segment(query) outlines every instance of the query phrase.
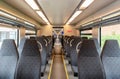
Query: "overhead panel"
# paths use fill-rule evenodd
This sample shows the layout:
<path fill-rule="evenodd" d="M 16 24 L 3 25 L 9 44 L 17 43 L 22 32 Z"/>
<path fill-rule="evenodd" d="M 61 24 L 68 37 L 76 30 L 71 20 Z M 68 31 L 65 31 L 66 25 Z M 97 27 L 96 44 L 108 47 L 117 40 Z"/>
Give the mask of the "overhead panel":
<path fill-rule="evenodd" d="M 32 18 L 36 21 L 42 24 L 47 24 L 41 19 L 43 18 L 40 18 L 38 14 L 24 1 L 26 0 L 4 0 L 6 3 L 12 6 L 23 13 L 24 14 Z"/>
<path fill-rule="evenodd" d="M 70 17 L 73 13 L 74 11 L 81 1 L 82 0 L 37 0 L 38 4 L 40 5 L 43 10 L 45 14 L 48 18 L 51 24 L 65 24 L 66 22 Z"/>
<path fill-rule="evenodd" d="M 83 20 L 83 19 L 87 18 L 92 15 L 93 15 L 100 10 L 104 8 L 115 1 L 116 0 L 94 0 L 94 2 L 84 10 L 83 11 L 77 18 L 75 18 L 71 24 L 76 24 Z M 93 16 L 93 18 L 94 18 L 94 17 Z"/>

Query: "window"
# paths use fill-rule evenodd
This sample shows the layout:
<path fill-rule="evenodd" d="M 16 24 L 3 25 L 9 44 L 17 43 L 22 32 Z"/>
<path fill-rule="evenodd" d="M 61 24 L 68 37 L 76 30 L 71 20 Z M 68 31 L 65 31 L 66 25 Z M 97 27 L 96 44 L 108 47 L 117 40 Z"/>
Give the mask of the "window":
<path fill-rule="evenodd" d="M 116 25 L 105 26 L 101 28 L 101 47 L 103 47 L 105 40 L 110 39 L 114 39 L 118 40 L 120 46 L 120 24 L 116 24 Z"/>
<path fill-rule="evenodd" d="M 35 37 L 36 35 L 34 30 L 26 30 L 25 32 L 25 36 L 26 38 Z"/>
<path fill-rule="evenodd" d="M 85 37 L 92 38 L 92 30 L 83 30 L 85 31 L 81 31 L 81 37 Z"/>
<path fill-rule="evenodd" d="M 1 48 L 2 41 L 5 39 L 14 39 L 17 45 L 17 29 L 9 28 L 4 27 L 0 27 L 0 46 Z"/>

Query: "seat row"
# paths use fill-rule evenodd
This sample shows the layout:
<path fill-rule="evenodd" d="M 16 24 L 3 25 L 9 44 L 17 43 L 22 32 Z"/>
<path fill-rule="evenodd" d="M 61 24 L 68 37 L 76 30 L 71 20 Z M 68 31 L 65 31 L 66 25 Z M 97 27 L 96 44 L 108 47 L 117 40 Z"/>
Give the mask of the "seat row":
<path fill-rule="evenodd" d="M 34 39 L 29 39 L 23 38 L 20 43 L 19 48 L 18 46 L 18 51 L 14 40 L 10 39 L 7 39 L 3 41 L 0 52 L 0 79 L 40 79 L 42 74 L 44 74 L 45 68 L 47 61 L 47 56 L 45 59 L 43 54 L 48 52 L 43 52 L 43 50 L 45 43 L 40 42 L 40 43 L 42 47 L 40 47 L 38 41 Z M 37 37 L 38 40 L 42 39 L 42 37 Z M 45 37 L 45 38 L 50 40 L 52 38 Z M 41 51 L 39 50 L 42 49 Z M 48 42 L 46 43 L 48 44 Z M 46 46 L 48 47 L 50 46 Z"/>
<path fill-rule="evenodd" d="M 101 52 L 100 47 L 98 43 L 97 39 L 94 39 L 92 38 L 88 40 L 87 39 L 83 39 L 79 37 L 75 37 L 71 36 L 73 37 L 64 37 L 64 42 L 68 43 L 68 45 L 64 45 L 65 50 L 68 55 L 68 53 L 71 55 L 69 55 L 71 66 L 73 70 L 75 76 L 79 75 L 78 76 L 78 78 L 81 79 L 119 79 L 120 77 L 120 50 L 117 40 L 106 40 L 106 41 L 102 50 Z M 77 41 L 79 38 L 79 42 L 77 42 Z M 76 45 L 76 41 L 77 43 Z M 72 46 L 74 47 L 71 47 Z"/>

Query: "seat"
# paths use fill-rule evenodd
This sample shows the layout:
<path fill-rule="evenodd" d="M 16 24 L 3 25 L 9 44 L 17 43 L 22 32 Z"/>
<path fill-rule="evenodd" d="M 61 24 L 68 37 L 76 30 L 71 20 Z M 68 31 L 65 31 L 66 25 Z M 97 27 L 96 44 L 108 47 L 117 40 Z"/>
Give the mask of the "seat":
<path fill-rule="evenodd" d="M 52 40 L 51 36 L 47 36 L 46 38 L 47 42 L 47 47 L 49 55 L 49 58 L 51 56 L 52 52 Z"/>
<path fill-rule="evenodd" d="M 47 51 L 46 42 L 45 42 L 43 37 L 37 37 L 37 39 L 38 45 L 40 50 L 41 48 L 41 53 L 40 51 L 41 55 L 41 76 L 44 76 L 45 68 L 46 70 L 47 60 L 47 53 L 48 55 Z"/>
<path fill-rule="evenodd" d="M 0 79 L 14 79 L 14 77 L 16 66 L 18 59 L 18 53 L 16 45 L 14 40 L 12 39 L 7 39 L 3 41 L 0 52 L 1 53 L 0 56 Z"/>
<path fill-rule="evenodd" d="M 99 56 L 95 45 L 94 40 L 83 40 L 81 44 L 80 50 L 78 54 L 78 73 L 79 71 L 78 75 L 78 79 L 105 79 L 105 74 L 102 63 L 101 64 L 101 60 Z"/>
<path fill-rule="evenodd" d="M 100 57 L 101 54 L 101 48 L 99 42 L 98 44 L 98 39 L 96 38 L 91 38 L 89 39 L 94 40 L 96 48 L 97 48 L 97 51 Z"/>
<path fill-rule="evenodd" d="M 74 73 L 74 76 L 78 76 L 78 64 L 77 66 L 78 54 L 76 48 L 77 44 L 81 41 L 81 37 L 74 37 L 70 42 L 70 50 L 69 48 L 70 52 L 69 50 L 70 56 L 71 66 Z"/>
<path fill-rule="evenodd" d="M 65 50 L 66 50 L 67 57 L 70 58 L 70 49 L 69 51 L 70 47 L 70 42 L 73 38 L 74 37 L 69 37 L 66 42 Z"/>
<path fill-rule="evenodd" d="M 106 75 L 106 79 L 120 79 L 120 55 L 119 46 L 117 40 L 106 40 L 104 46 L 103 45 L 102 55 L 101 56 L 105 71 Z"/>
<path fill-rule="evenodd" d="M 18 49 L 19 56 L 20 58 L 24 45 L 27 38 L 22 38 L 20 41 L 20 43 Z"/>
<path fill-rule="evenodd" d="M 23 49 L 22 54 L 21 52 L 21 57 L 20 58 L 17 66 L 15 75 L 15 79 L 40 79 L 41 77 L 40 73 L 41 75 L 41 58 L 39 49 L 37 45 L 37 41 L 36 40 L 26 39 Z"/>

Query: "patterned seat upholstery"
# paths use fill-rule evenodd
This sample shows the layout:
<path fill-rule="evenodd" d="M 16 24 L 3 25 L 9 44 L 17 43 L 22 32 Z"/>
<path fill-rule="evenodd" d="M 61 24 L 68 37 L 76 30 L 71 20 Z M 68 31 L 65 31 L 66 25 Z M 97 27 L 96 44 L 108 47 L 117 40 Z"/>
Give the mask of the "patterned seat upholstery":
<path fill-rule="evenodd" d="M 101 61 L 99 56 L 95 45 L 94 40 L 83 40 L 81 44 L 80 50 L 78 54 L 78 73 L 79 71 L 78 75 L 78 79 L 105 79 L 105 75 Z"/>
<path fill-rule="evenodd" d="M 18 49 L 19 56 L 21 56 L 21 55 L 25 42 L 27 38 L 22 38 L 20 41 L 20 43 Z"/>
<path fill-rule="evenodd" d="M 99 56 L 101 55 L 101 48 L 99 42 L 98 44 L 98 39 L 96 38 L 91 38 L 89 39 L 94 40 L 95 44 L 96 47 L 98 52 Z"/>
<path fill-rule="evenodd" d="M 7 39 L 3 41 L 2 46 L 0 52 L 1 53 L 0 56 L 0 79 L 14 79 L 14 75 L 16 66 L 18 59 L 18 53 L 17 48 L 15 44 L 15 41 L 11 39 Z"/>
<path fill-rule="evenodd" d="M 41 76 L 43 76 L 46 68 L 47 62 L 47 57 L 48 57 L 47 53 L 48 55 L 47 51 L 46 42 L 44 41 L 44 37 L 37 37 L 37 41 L 38 43 L 39 49 L 42 49 L 40 53 L 41 55 Z"/>
<path fill-rule="evenodd" d="M 105 71 L 106 75 L 106 79 L 120 79 L 120 53 L 119 46 L 117 40 L 106 40 L 102 51 L 102 55 L 101 56 Z"/>
<path fill-rule="evenodd" d="M 15 75 L 15 79 L 40 79 L 41 75 L 40 76 L 41 72 L 41 58 L 38 46 L 37 45 L 37 41 L 36 40 L 26 39 L 23 49 L 22 54 L 21 52 L 21 57 L 20 58 L 17 66 Z"/>
<path fill-rule="evenodd" d="M 77 66 L 78 54 L 76 48 L 77 44 L 81 41 L 81 38 L 79 37 L 74 37 L 70 42 L 70 49 L 69 47 L 70 52 L 69 50 L 70 56 L 71 66 L 74 73 L 74 76 L 77 76 L 78 74 L 78 64 Z"/>

